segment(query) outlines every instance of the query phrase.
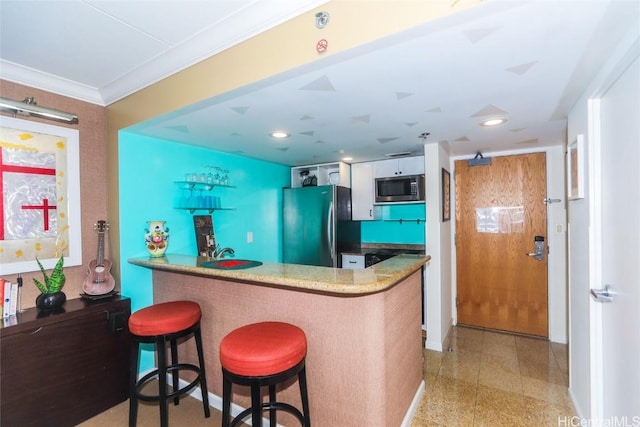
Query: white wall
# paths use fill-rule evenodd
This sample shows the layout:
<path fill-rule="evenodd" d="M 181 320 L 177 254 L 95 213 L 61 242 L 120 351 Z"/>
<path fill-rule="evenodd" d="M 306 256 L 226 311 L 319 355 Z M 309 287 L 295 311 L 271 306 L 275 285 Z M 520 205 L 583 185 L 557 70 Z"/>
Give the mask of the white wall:
<path fill-rule="evenodd" d="M 592 322 L 592 309 L 589 290 L 591 265 L 589 261 L 590 247 L 589 233 L 590 229 L 590 215 L 589 206 L 591 201 L 589 148 L 593 132 L 590 128 L 589 117 L 589 100 L 598 97 L 624 70 L 632 51 L 637 58 L 640 41 L 640 28 L 635 27 L 629 29 L 616 49 L 602 66 L 600 71 L 571 110 L 568 117 L 568 141 L 574 141 L 577 134 L 583 134 L 586 148 L 585 156 L 586 178 L 585 198 L 570 202 L 568 208 L 569 238 L 569 338 L 570 393 L 578 415 L 583 418 L 589 418 L 594 412 L 592 381 L 590 358 L 594 341 L 590 334 L 590 326 Z"/>
<path fill-rule="evenodd" d="M 441 172 L 442 168 L 449 170 L 450 158 L 446 144 L 427 144 L 424 148 L 425 154 L 426 206 L 426 253 L 431 255 L 432 259 L 426 268 L 425 275 L 426 290 L 425 296 L 427 339 L 424 347 L 442 352 L 444 341 L 453 322 L 452 305 L 451 225 L 452 221 L 442 222 L 441 209 L 442 209 Z"/>
<path fill-rule="evenodd" d="M 553 199 L 560 199 L 561 202 L 549 204 L 547 212 L 547 232 L 549 248 L 548 267 L 548 303 L 549 339 L 554 342 L 563 343 L 568 343 L 568 320 L 566 266 L 566 244 L 567 234 L 566 230 L 565 189 L 565 159 L 562 141 L 558 141 L 559 145 L 532 150 L 526 150 L 484 153 L 485 157 L 490 157 L 529 153 L 542 151 L 546 153 L 547 175 L 547 197 Z M 451 246 L 452 285 L 451 290 L 452 296 L 452 305 L 455 300 L 456 289 L 455 256 L 455 246 Z M 451 159 L 451 171 L 455 160 L 466 159 L 470 157 L 456 157 Z M 451 223 L 451 233 L 455 235 L 455 223 Z M 453 306 L 454 323 L 457 323 L 457 315 Z M 456 209 L 454 204 L 452 209 Z"/>
<path fill-rule="evenodd" d="M 425 272 L 426 291 L 425 296 L 427 338 L 425 347 L 433 350 L 442 351 L 445 340 L 451 326 L 456 323 L 455 294 L 456 296 L 455 247 L 453 243 L 455 231 L 455 195 L 452 188 L 451 201 L 452 221 L 442 222 L 441 214 L 442 201 L 441 182 L 441 169 L 445 167 L 451 174 L 453 187 L 453 164 L 456 159 L 451 158 L 446 145 L 440 144 L 427 144 L 424 148 L 425 153 L 426 197 L 426 252 L 433 257 Z M 536 151 L 546 152 L 547 170 L 547 197 L 562 201 L 548 205 L 548 240 L 550 251 L 548 260 L 549 270 L 548 278 L 549 298 L 549 337 L 552 342 L 564 343 L 568 342 L 567 309 L 566 247 L 565 162 L 563 145 L 530 150 L 494 153 L 485 153 L 491 156 L 519 154 Z"/>

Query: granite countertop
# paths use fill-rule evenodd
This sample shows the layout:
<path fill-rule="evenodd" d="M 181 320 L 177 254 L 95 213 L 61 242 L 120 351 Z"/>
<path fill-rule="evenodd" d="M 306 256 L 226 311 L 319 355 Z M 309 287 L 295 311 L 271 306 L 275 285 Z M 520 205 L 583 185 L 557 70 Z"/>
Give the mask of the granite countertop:
<path fill-rule="evenodd" d="M 354 295 L 376 293 L 391 287 L 419 269 L 432 258 L 428 255 L 398 255 L 365 269 L 355 270 L 282 263 L 264 263 L 260 266 L 238 270 L 224 270 L 201 267 L 201 263 L 211 260 L 207 257 L 173 254 L 168 254 L 160 258 L 141 257 L 128 259 L 129 263 L 157 270 L 196 275 L 232 281 L 290 288 L 300 290 L 334 294 Z"/>

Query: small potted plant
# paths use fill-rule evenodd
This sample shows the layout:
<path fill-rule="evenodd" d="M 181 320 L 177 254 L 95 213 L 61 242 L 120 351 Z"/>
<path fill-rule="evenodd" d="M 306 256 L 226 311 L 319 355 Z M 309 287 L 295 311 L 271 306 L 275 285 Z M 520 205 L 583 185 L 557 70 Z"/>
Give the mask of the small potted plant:
<path fill-rule="evenodd" d="M 36 306 L 41 310 L 54 310 L 59 308 L 66 302 L 66 295 L 61 291 L 66 279 L 63 272 L 63 264 L 64 260 L 62 255 L 57 262 L 50 276 L 48 276 L 43 266 L 37 258 L 36 259 L 38 265 L 43 274 L 44 282 L 43 283 L 33 277 L 33 281 L 40 291 L 41 293 L 36 299 Z"/>

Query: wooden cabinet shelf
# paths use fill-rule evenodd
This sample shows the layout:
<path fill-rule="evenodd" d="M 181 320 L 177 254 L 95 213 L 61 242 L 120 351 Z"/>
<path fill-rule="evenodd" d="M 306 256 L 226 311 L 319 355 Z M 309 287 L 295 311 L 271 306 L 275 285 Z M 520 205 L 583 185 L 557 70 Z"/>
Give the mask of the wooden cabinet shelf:
<path fill-rule="evenodd" d="M 74 426 L 128 399 L 128 385 L 131 343 L 128 328 L 128 319 L 130 315 L 130 299 L 116 296 L 108 299 L 93 301 L 74 299 L 68 300 L 59 313 L 40 312 L 34 308 L 18 314 L 10 326 L 3 325 L 0 329 L 0 385 L 2 392 L 0 398 L 0 426 Z"/>

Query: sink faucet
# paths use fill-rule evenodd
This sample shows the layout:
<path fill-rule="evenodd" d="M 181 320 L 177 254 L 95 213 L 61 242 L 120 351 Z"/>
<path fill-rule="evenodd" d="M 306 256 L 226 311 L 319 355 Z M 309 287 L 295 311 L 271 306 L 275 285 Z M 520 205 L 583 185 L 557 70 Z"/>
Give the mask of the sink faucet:
<path fill-rule="evenodd" d="M 227 254 L 234 254 L 234 249 L 227 247 L 221 249 L 220 244 L 216 244 L 215 238 L 213 234 L 205 235 L 206 241 L 207 252 L 207 256 L 214 259 L 219 259 L 223 258 Z"/>
<path fill-rule="evenodd" d="M 214 254 L 214 258 L 219 259 L 223 258 L 226 253 L 233 254 L 234 254 L 234 250 L 233 249 L 228 247 L 221 249 L 220 250 L 219 244 Z"/>

